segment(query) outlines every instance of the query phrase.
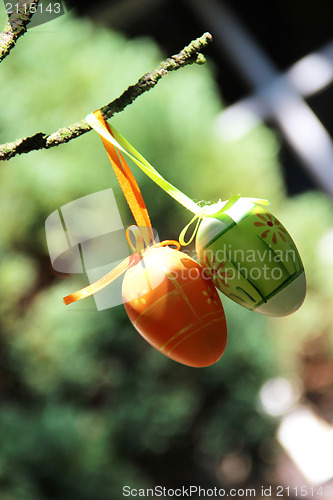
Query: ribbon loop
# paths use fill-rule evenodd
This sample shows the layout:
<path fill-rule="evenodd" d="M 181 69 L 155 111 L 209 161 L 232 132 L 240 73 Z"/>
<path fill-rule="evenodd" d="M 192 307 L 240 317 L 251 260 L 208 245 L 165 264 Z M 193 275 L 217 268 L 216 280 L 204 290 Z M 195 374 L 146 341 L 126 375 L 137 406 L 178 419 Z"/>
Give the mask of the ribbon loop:
<path fill-rule="evenodd" d="M 147 249 L 140 228 L 132 224 L 126 231 L 126 238 L 134 254 L 128 257 L 112 270 L 103 277 L 94 283 L 63 298 L 64 303 L 67 305 L 90 296 L 106 287 L 119 277 L 130 267 L 138 263 Z M 180 242 L 173 240 L 165 240 L 159 243 L 155 243 L 151 248 L 168 246 L 172 246 L 176 247 L 176 250 L 180 250 Z M 131 232 L 134 235 L 135 243 L 131 241 L 130 236 Z"/>
<path fill-rule="evenodd" d="M 167 246 L 176 247 L 176 250 L 180 251 L 181 246 L 180 242 L 175 240 L 164 240 L 156 245 L 156 247 L 163 247 Z"/>
<path fill-rule="evenodd" d="M 179 241 L 182 246 L 186 246 L 190 244 L 193 240 L 198 230 L 201 221 L 204 215 L 206 206 L 204 206 L 199 213 L 197 213 L 185 227 L 181 232 L 179 236 Z M 185 241 L 185 236 L 189 228 L 196 220 L 196 225 L 190 238 L 188 241 Z"/>
<path fill-rule="evenodd" d="M 142 228 L 141 227 L 141 231 L 137 226 L 133 225 L 126 229 L 126 238 L 129 245 L 133 253 L 142 253 L 144 249 L 145 244 L 145 240 L 143 234 Z M 133 234 L 135 242 L 134 245 L 131 239 L 131 233 Z"/>
<path fill-rule="evenodd" d="M 224 202 L 220 201 L 213 205 L 204 205 L 201 209 L 191 220 L 184 228 L 181 232 L 179 236 L 179 240 L 182 246 L 187 246 L 192 242 L 195 237 L 202 219 L 208 216 L 213 216 L 218 213 L 225 212 L 228 210 L 240 199 L 246 200 L 253 203 L 263 205 L 268 205 L 270 201 L 262 199 L 241 197 L 240 195 L 232 195 L 228 201 Z M 197 223 L 189 240 L 185 242 L 185 236 L 189 228 L 197 219 Z"/>

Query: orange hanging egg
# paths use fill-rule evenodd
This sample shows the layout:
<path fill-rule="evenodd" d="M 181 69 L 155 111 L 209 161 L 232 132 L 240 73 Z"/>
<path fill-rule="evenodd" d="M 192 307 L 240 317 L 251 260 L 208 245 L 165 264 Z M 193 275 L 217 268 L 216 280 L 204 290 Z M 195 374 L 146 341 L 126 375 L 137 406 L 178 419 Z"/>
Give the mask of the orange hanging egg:
<path fill-rule="evenodd" d="M 208 366 L 216 362 L 222 355 L 225 349 L 227 338 L 227 327 L 223 307 L 215 287 L 205 274 L 203 268 L 191 258 L 182 252 L 166 247 L 151 247 L 144 252 L 139 262 L 128 269 L 124 277 L 122 291 L 125 308 L 131 321 L 136 329 L 149 343 L 163 354 L 183 364 L 195 367 L 201 367 Z"/>

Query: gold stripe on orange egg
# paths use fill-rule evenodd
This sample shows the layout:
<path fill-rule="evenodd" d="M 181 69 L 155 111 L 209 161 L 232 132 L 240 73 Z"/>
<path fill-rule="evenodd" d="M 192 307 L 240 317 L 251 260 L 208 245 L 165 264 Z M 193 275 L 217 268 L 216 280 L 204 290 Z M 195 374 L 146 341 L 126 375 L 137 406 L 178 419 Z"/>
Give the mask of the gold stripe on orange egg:
<path fill-rule="evenodd" d="M 212 315 L 218 315 L 220 318 L 220 312 L 218 312 L 218 313 L 214 311 L 206 314 L 200 318 L 199 317 L 199 321 L 196 321 L 189 324 L 185 327 L 180 330 L 174 335 L 165 342 L 161 348 L 161 350 L 164 350 L 167 346 L 169 344 L 179 337 L 187 332 L 193 327 L 195 327 L 202 322 Z M 170 352 L 175 348 L 173 347 L 172 347 Z"/>
<path fill-rule="evenodd" d="M 216 318 L 211 320 L 210 322 L 204 325 L 203 326 L 202 324 L 200 328 L 198 328 L 192 332 L 191 332 L 186 336 L 179 340 L 179 342 L 172 347 L 168 352 L 169 356 L 170 354 L 170 353 L 184 341 L 188 338 L 202 329 L 202 326 L 208 327 L 208 326 L 221 320 L 220 316 L 218 313 L 214 313 L 220 317 L 218 317 Z"/>
<path fill-rule="evenodd" d="M 184 291 L 182 286 L 178 283 L 176 278 L 173 277 L 171 272 L 167 271 L 166 270 L 166 274 L 172 283 L 178 291 L 185 301 L 193 313 L 198 319 L 199 317 L 195 309 L 192 305 L 189 298 L 187 296 Z"/>

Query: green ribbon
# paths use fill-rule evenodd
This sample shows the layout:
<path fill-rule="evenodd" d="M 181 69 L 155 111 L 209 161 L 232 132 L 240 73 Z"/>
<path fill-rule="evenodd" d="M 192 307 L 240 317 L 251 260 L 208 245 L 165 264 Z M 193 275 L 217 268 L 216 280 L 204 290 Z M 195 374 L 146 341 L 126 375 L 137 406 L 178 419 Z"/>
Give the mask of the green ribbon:
<path fill-rule="evenodd" d="M 186 208 L 196 214 L 201 211 L 201 207 L 174 186 L 164 179 L 146 159 L 114 128 L 110 124 L 109 126 L 112 132 L 112 135 L 97 119 L 92 112 L 86 118 L 86 119 L 90 126 L 94 129 L 109 142 L 133 160 L 143 172 L 172 197 Z"/>
<path fill-rule="evenodd" d="M 214 212 L 212 212 L 212 205 L 206 205 L 201 208 L 200 212 L 195 215 L 187 225 L 181 232 L 179 236 L 179 241 L 182 246 L 186 246 L 192 242 L 198 230 L 201 220 L 210 215 L 213 215 L 219 212 L 224 212 L 230 208 L 240 197 L 239 195 L 234 195 L 226 202 L 219 202 Z M 185 235 L 189 228 L 197 219 L 197 222 L 193 232 L 189 240 L 185 242 Z"/>
<path fill-rule="evenodd" d="M 196 215 L 194 216 L 184 229 L 180 232 L 179 241 L 183 247 L 192 242 L 198 230 L 201 220 L 208 216 L 212 216 L 221 211 L 225 212 L 229 209 L 240 199 L 240 195 L 233 195 L 228 201 L 224 202 L 220 201 L 213 205 L 206 205 L 201 207 L 174 186 L 164 179 L 159 173 L 114 127 L 109 125 L 112 134 L 100 123 L 93 113 L 91 113 L 85 117 L 87 121 L 92 128 L 105 139 L 122 152 L 132 159 L 145 174 L 149 177 L 167 193 L 186 208 Z M 255 204 L 265 205 L 269 204 L 268 200 L 264 200 L 255 198 L 241 198 Z M 196 220 L 197 222 L 193 232 L 189 240 L 185 242 L 185 236 L 188 229 Z"/>

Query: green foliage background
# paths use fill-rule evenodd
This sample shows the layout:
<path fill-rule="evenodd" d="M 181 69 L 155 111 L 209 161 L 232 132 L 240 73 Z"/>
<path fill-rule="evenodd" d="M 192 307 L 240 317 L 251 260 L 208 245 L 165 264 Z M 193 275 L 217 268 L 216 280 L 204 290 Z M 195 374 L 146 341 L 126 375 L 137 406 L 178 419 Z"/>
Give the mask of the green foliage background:
<path fill-rule="evenodd" d="M 218 364 L 202 370 L 179 365 L 153 350 L 133 329 L 122 306 L 98 313 L 91 298 L 82 307 L 64 308 L 61 297 L 87 284 L 84 276 L 60 276 L 51 269 L 43 226 L 48 215 L 65 203 L 112 186 L 125 226 L 133 223 L 97 134 L 92 132 L 64 146 L 19 157 L 0 167 L 0 256 L 0 492 L 1 500 L 59 499 L 98 500 L 120 498 L 122 486 L 128 484 L 136 488 L 158 484 L 170 487 L 189 484 L 212 486 L 224 483 L 218 468 L 226 453 L 240 452 L 252 462 L 249 481 L 260 479 L 266 466 L 267 448 L 277 423 L 259 410 L 258 394 L 262 384 L 272 376 L 299 374 L 298 353 L 303 341 L 327 332 L 330 347 L 332 338 L 332 261 L 318 252 L 318 242 L 333 224 L 331 203 L 322 193 L 314 192 L 287 199 L 277 157 L 279 146 L 277 137 L 265 127 L 259 127 L 237 142 L 227 143 L 215 132 L 214 120 L 223 107 L 214 80 L 214 68 L 209 65 L 188 67 L 163 79 L 155 89 L 139 98 L 112 122 L 163 175 L 196 201 L 226 199 L 233 193 L 270 199 L 272 212 L 284 223 L 297 243 L 305 265 L 309 285 L 307 298 L 301 310 L 289 318 L 269 319 L 250 312 L 223 298 L 230 333 L 226 352 Z M 5 142 L 40 131 L 49 133 L 84 116 L 89 112 L 112 100 L 164 57 L 150 39 L 131 40 L 68 15 L 29 31 L 1 66 L 0 140 Z M 159 238 L 176 238 L 190 218 L 188 213 L 133 167 Z"/>

